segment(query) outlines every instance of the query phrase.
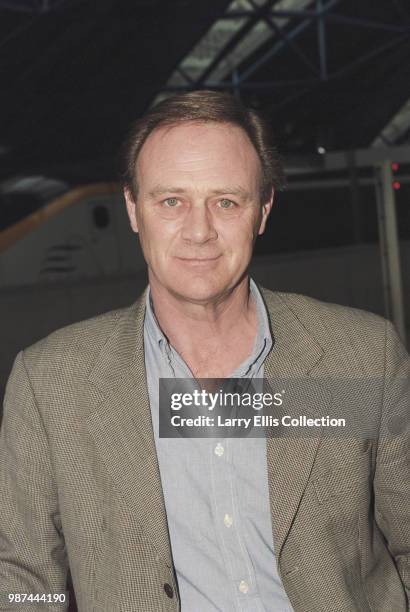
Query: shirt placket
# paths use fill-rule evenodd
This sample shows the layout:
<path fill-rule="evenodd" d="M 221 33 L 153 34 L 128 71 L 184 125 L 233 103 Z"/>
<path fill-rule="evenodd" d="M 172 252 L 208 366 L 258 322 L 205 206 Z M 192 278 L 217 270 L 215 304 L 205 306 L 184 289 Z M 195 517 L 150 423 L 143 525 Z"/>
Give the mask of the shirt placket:
<path fill-rule="evenodd" d="M 241 443 L 241 439 L 225 438 L 219 441 L 215 440 L 211 441 L 210 456 L 212 499 L 215 529 L 218 535 L 221 551 L 230 581 L 232 596 L 237 612 L 265 612 L 258 589 L 252 562 L 247 549 L 243 535 L 244 526 L 238 502 L 237 479 L 233 463 L 234 462 L 233 445 Z M 253 378 L 260 367 L 256 360 L 240 367 L 232 374 L 232 378 L 239 379 L 235 384 L 235 390 L 240 392 L 249 386 L 249 379 Z M 264 342 L 260 355 L 267 346 Z M 246 385 L 240 379 L 247 378 Z"/>
<path fill-rule="evenodd" d="M 233 462 L 233 445 L 240 443 L 240 439 L 225 438 L 220 440 L 210 440 L 210 448 L 211 494 L 215 529 L 231 589 L 232 599 L 235 603 L 235 610 L 242 612 L 264 612 L 264 608 L 260 599 L 254 569 L 243 536 L 244 526 L 237 501 L 236 480 Z"/>
<path fill-rule="evenodd" d="M 199 453 L 195 460 L 202 466 L 208 466 L 209 501 L 215 539 L 214 554 L 219 554 L 218 564 L 225 574 L 224 583 L 229 588 L 230 610 L 240 612 L 265 612 L 254 567 L 252 546 L 248 549 L 247 544 L 246 521 L 241 509 L 241 469 L 247 474 L 247 461 L 239 461 L 240 446 L 244 440 L 232 438 L 214 439 L 191 441 L 195 448 Z M 263 361 L 272 344 L 270 340 L 258 333 L 252 357 L 235 372 L 230 377 L 253 379 L 263 375 Z M 163 337 L 159 342 L 163 359 L 164 375 L 167 369 L 171 378 L 190 378 L 194 388 L 197 384 L 187 364 Z M 176 448 L 164 458 L 166 464 L 170 461 L 175 461 Z M 239 385 L 238 391 L 246 391 L 242 388 L 244 381 L 237 381 Z M 168 441 L 164 439 L 161 443 L 164 452 Z M 198 448 L 198 443 L 204 443 L 203 448 Z M 258 319 L 261 326 L 261 311 Z M 187 449 L 183 449 L 185 458 Z M 210 520 L 208 529 L 212 526 Z"/>

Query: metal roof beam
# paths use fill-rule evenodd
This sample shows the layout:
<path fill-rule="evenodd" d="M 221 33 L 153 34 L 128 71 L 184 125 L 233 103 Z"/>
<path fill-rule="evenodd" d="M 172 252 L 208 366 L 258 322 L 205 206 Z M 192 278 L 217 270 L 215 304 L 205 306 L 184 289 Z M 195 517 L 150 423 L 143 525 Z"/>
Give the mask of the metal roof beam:
<path fill-rule="evenodd" d="M 325 18 L 322 14 L 323 9 L 323 5 L 322 0 L 316 0 L 316 9 L 320 16 L 317 21 L 318 45 L 320 65 L 320 75 L 322 80 L 326 80 L 328 75 L 327 68 L 327 58 L 326 35 L 326 25 Z"/>
<path fill-rule="evenodd" d="M 372 29 L 378 29 L 398 33 L 410 31 L 410 26 L 402 26 L 381 22 L 353 17 L 337 13 L 330 13 L 326 15 L 326 20 L 337 23 Z M 274 9 L 268 12 L 270 17 L 279 18 L 303 19 L 316 16 L 317 11 L 312 9 L 288 10 Z M 253 16 L 253 11 L 230 11 L 217 18 L 224 20 L 247 18 Z"/>
<path fill-rule="evenodd" d="M 193 81 L 186 71 L 185 72 L 181 66 L 180 65 L 177 69 L 177 71 L 188 84 L 193 84 Z"/>
<path fill-rule="evenodd" d="M 367 28 L 372 29 L 376 29 L 399 33 L 404 32 L 410 32 L 410 26 L 399 26 L 391 24 L 381 22 L 377 22 L 370 20 L 357 18 L 338 14 L 332 13 L 327 16 L 328 20 L 338 23 Z"/>
<path fill-rule="evenodd" d="M 313 23 L 325 15 L 335 6 L 339 4 L 340 0 L 331 0 L 320 10 L 314 11 L 312 16 L 303 21 L 290 31 L 287 37 L 293 40 L 308 28 Z M 251 65 L 247 70 L 242 73 L 240 80 L 241 87 L 243 82 L 251 76 L 261 67 L 274 57 L 277 53 L 281 51 L 285 44 L 283 41 L 279 41 L 265 54 Z"/>
<path fill-rule="evenodd" d="M 402 34 L 402 35 L 389 41 L 383 45 L 372 50 L 360 57 L 336 72 L 332 76 L 336 77 L 340 77 L 353 70 L 358 66 L 369 61 L 381 53 L 395 47 L 396 46 L 405 41 L 408 40 L 408 34 Z"/>
<path fill-rule="evenodd" d="M 354 151 L 354 163 L 356 167 L 368 167 L 385 162 L 387 159 L 395 162 L 410 163 L 410 146 L 398 146 L 385 148 L 379 147 L 375 147 L 364 149 L 359 149 Z M 323 156 L 324 160 L 324 169 L 329 171 L 346 169 L 349 165 L 347 156 L 353 152 L 333 152 L 327 153 Z"/>
<path fill-rule="evenodd" d="M 277 0 L 268 0 L 263 6 L 252 12 L 250 17 L 246 24 L 241 28 L 239 30 L 219 52 L 196 82 L 196 87 L 201 87 L 210 75 L 224 58 L 236 47 L 260 19 L 263 14 L 266 13 Z"/>
<path fill-rule="evenodd" d="M 293 51 L 296 54 L 315 76 L 320 76 L 317 68 L 295 42 L 287 34 L 281 27 L 277 25 L 273 19 L 267 14 L 263 14 L 262 18 L 268 25 L 275 34 L 284 42 L 285 46 L 289 46 Z M 248 0 L 254 7 L 256 9 L 255 5 L 253 4 L 252 0 Z"/>
<path fill-rule="evenodd" d="M 390 120 L 372 144 L 372 146 L 378 147 L 385 146 L 386 144 L 390 145 L 404 139 L 409 136 L 410 116 L 410 98 L 400 109 L 398 113 Z"/>
<path fill-rule="evenodd" d="M 318 83 L 319 78 L 314 78 L 312 79 L 302 79 L 278 81 L 254 82 L 242 82 L 239 84 L 237 79 L 233 79 L 232 81 L 226 81 L 208 82 L 199 87 L 197 85 L 181 84 L 169 85 L 165 86 L 160 90 L 163 92 L 168 92 L 172 93 L 186 91 L 190 91 L 194 89 L 206 89 L 223 90 L 238 89 L 250 91 L 267 91 L 280 88 L 300 86 L 311 86 Z"/>

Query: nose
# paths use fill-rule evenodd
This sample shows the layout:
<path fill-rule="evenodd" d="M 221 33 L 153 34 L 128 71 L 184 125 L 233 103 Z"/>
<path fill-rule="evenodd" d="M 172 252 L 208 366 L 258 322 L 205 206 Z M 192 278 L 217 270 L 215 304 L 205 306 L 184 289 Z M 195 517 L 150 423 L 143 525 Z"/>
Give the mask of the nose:
<path fill-rule="evenodd" d="M 193 205 L 184 220 L 184 224 L 182 230 L 182 238 L 187 241 L 197 244 L 203 244 L 209 241 L 215 240 L 218 236 L 213 223 L 212 215 L 205 205 Z"/>

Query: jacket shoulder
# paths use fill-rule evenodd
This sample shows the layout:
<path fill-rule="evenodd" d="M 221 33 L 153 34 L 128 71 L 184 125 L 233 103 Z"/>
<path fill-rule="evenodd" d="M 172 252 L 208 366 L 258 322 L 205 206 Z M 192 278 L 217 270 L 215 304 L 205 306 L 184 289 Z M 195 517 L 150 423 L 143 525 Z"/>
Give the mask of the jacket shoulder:
<path fill-rule="evenodd" d="M 271 321 L 274 332 L 275 320 L 275 304 L 279 304 L 288 309 L 331 360 L 348 369 L 349 363 L 359 365 L 363 371 L 373 371 L 382 369 L 388 331 L 392 326 L 390 322 L 377 314 L 360 309 L 322 301 L 308 296 L 292 293 L 278 292 L 262 289 L 268 311 L 271 313 Z"/>
<path fill-rule="evenodd" d="M 108 339 L 123 318 L 131 313 L 136 306 L 133 304 L 126 307 L 113 310 L 95 316 L 63 327 L 54 331 L 47 336 L 33 344 L 23 350 L 23 358 L 27 368 L 31 372 L 60 369 L 66 364 L 70 363 L 71 368 L 76 363 L 78 370 L 85 372 L 92 365 L 96 356 L 103 348 Z"/>
<path fill-rule="evenodd" d="M 364 330 L 368 331 L 373 334 L 384 330 L 387 320 L 380 315 L 361 309 L 324 301 L 308 296 L 300 294 L 283 292 L 275 292 L 266 289 L 262 289 L 263 293 L 268 304 L 275 300 L 279 299 L 289 307 L 294 313 L 299 318 L 307 324 L 315 324 L 315 328 L 319 322 L 331 330 L 332 326 L 341 327 L 354 327 L 358 325 Z"/>

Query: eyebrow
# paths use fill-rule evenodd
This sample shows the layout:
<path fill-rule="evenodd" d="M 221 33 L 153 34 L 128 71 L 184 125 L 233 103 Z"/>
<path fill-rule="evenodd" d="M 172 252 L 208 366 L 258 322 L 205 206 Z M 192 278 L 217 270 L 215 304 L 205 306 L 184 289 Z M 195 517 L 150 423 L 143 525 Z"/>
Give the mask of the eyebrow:
<path fill-rule="evenodd" d="M 213 195 L 217 195 L 230 194 L 242 197 L 244 199 L 250 199 L 251 197 L 248 191 L 240 187 L 227 186 L 225 187 L 212 189 L 210 192 Z M 166 193 L 184 194 L 188 192 L 186 189 L 178 187 L 166 186 L 159 185 L 153 189 L 147 194 L 151 197 L 157 197 Z"/>

